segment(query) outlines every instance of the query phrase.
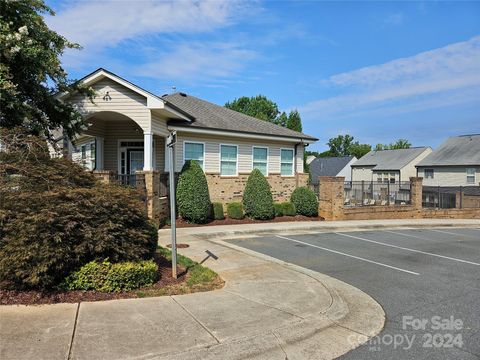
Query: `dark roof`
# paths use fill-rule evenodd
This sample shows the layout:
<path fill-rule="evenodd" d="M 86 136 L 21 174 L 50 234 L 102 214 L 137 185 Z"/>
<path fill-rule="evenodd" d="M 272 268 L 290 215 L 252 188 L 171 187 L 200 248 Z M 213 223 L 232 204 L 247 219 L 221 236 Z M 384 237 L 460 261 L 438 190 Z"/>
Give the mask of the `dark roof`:
<path fill-rule="evenodd" d="M 270 122 L 258 119 L 232 110 L 183 93 L 174 93 L 174 94 L 162 96 L 162 99 L 176 107 L 191 115 L 195 119 L 191 123 L 179 120 L 170 120 L 168 125 L 173 125 L 185 127 L 209 129 L 221 130 L 275 136 L 295 138 L 309 140 L 318 140 L 317 138 L 298 132 L 276 125 Z"/>
<path fill-rule="evenodd" d="M 318 184 L 318 176 L 337 176 L 340 171 L 355 157 L 353 156 L 347 156 L 345 157 L 322 157 L 314 159 L 310 164 L 310 168 L 311 180 L 313 184 Z"/>
<path fill-rule="evenodd" d="M 474 135 L 466 135 L 451 137 L 449 138 L 438 148 L 417 164 L 417 165 L 422 167 L 427 166 L 480 166 L 480 134 L 476 134 Z"/>
<path fill-rule="evenodd" d="M 365 155 L 353 164 L 352 167 L 373 167 L 373 170 L 399 170 L 408 164 L 430 147 L 414 147 L 406 149 L 384 150 L 377 151 L 373 150 Z"/>

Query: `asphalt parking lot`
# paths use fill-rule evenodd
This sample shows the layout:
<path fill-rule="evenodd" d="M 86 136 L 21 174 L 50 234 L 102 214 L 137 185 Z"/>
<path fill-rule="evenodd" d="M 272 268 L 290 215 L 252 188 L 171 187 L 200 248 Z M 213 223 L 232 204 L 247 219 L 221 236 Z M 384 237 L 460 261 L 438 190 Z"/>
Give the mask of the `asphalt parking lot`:
<path fill-rule="evenodd" d="M 231 240 L 231 243 L 304 267 L 326 274 L 348 283 L 366 292 L 382 305 L 387 317 L 385 328 L 376 338 L 342 357 L 346 359 L 480 359 L 480 228 L 450 228 L 441 229 L 389 230 L 325 233 L 314 233 L 302 235 L 271 236 L 245 239 Z"/>

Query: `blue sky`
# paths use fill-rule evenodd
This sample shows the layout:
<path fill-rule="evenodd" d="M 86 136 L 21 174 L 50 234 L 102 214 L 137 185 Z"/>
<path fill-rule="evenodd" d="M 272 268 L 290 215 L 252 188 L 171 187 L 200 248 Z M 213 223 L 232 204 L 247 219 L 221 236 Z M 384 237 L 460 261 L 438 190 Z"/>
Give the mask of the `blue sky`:
<path fill-rule="evenodd" d="M 277 102 L 282 111 L 298 108 L 302 116 L 304 131 L 319 138 L 319 142 L 311 146 L 311 150 L 325 150 L 328 139 L 339 134 L 350 134 L 362 143 L 388 143 L 400 138 L 407 138 L 416 146 L 424 145 L 437 146 L 448 136 L 480 132 L 480 2 L 447 2 L 241 1 L 113 1 L 46 1 L 58 14 L 47 18 L 47 23 L 61 34 L 83 46 L 82 51 L 68 51 L 63 58 L 64 66 L 72 78 L 80 78 L 99 67 L 104 67 L 157 94 L 171 92 L 172 85 L 182 91 L 222 105 L 227 101 L 245 95 L 263 94 Z"/>

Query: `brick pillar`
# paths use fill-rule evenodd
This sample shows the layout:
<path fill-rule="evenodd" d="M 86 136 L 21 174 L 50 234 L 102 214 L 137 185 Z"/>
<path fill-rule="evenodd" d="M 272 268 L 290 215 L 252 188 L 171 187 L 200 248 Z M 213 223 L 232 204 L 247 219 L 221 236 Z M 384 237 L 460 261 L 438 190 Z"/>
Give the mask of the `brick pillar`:
<path fill-rule="evenodd" d="M 423 189 L 422 191 L 423 183 L 423 178 L 421 177 L 410 177 L 411 189 L 411 203 L 415 210 L 419 211 L 419 213 L 422 209 L 422 197 Z"/>
<path fill-rule="evenodd" d="M 344 213 L 343 214 L 344 198 L 344 177 L 335 177 L 319 176 L 319 215 L 327 220 L 339 220 L 343 219 Z"/>
<path fill-rule="evenodd" d="M 143 176 L 144 180 L 144 188 L 146 199 L 147 213 L 149 218 L 157 222 L 159 221 L 161 211 L 160 210 L 160 201 L 159 197 L 160 183 L 160 173 L 156 170 L 152 170 L 148 171 L 137 171 L 136 175 Z M 138 181 L 137 183 L 137 187 L 143 187 Z"/>
<path fill-rule="evenodd" d="M 93 175 L 100 181 L 106 184 L 109 184 L 114 182 L 115 173 L 114 171 L 106 170 L 95 170 L 94 172 L 93 170 Z"/>

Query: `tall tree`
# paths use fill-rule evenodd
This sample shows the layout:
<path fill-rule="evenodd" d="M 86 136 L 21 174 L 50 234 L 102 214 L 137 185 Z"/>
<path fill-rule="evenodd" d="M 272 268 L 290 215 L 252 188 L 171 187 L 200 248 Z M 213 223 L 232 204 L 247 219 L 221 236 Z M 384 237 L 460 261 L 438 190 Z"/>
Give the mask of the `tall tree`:
<path fill-rule="evenodd" d="M 7 1 L 3 0 L 0 3 L 0 54 L 1 58 L 0 69 L 0 126 L 7 128 L 21 127 L 26 132 L 50 136 L 50 131 L 62 127 L 65 135 L 71 138 L 76 133 L 80 131 L 84 123 L 81 115 L 71 104 L 62 102 L 56 98 L 55 94 L 71 91 L 79 91 L 92 99 L 92 91 L 67 78 L 67 74 L 61 66 L 60 57 L 66 49 L 78 49 L 79 45 L 70 42 L 64 37 L 49 29 L 45 23 L 42 14 L 54 15 L 53 11 L 40 0 Z"/>
<path fill-rule="evenodd" d="M 350 148 L 353 142 L 354 138 L 353 136 L 346 134 L 348 135 L 338 135 L 337 137 L 329 139 L 329 140 L 327 144 L 329 146 L 331 155 L 334 156 L 346 156 L 350 155 Z"/>
<path fill-rule="evenodd" d="M 278 107 L 276 103 L 270 100 L 264 95 L 256 95 L 258 96 L 248 97 L 244 96 L 234 100 L 225 104 L 225 107 L 257 118 L 275 123 L 278 123 L 278 118 L 280 114 Z"/>
<path fill-rule="evenodd" d="M 296 110 L 291 111 L 288 117 L 288 119 L 286 123 L 286 127 L 290 129 L 298 132 L 302 132 L 302 127 L 301 118 L 299 112 L 295 109 Z"/>
<path fill-rule="evenodd" d="M 359 159 L 371 151 L 372 147 L 371 145 L 367 144 L 361 144 L 358 142 L 356 142 L 352 144 L 350 148 L 350 155 L 352 155 Z"/>

